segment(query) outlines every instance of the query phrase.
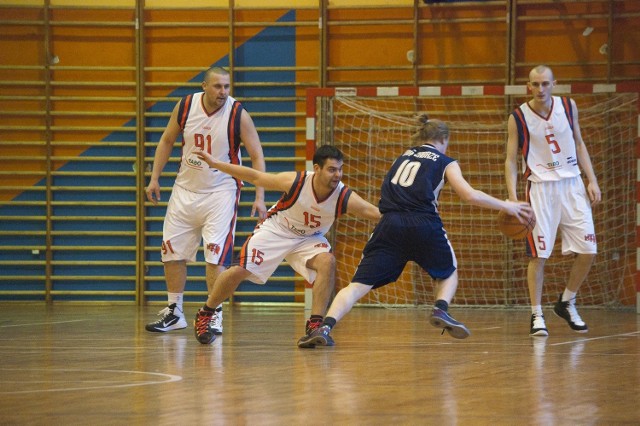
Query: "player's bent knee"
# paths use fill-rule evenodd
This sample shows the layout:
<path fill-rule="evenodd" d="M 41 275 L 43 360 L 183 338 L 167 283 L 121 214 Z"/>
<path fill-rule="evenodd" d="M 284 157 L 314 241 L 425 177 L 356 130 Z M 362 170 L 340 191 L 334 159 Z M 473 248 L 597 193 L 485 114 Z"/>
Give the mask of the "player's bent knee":
<path fill-rule="evenodd" d="M 327 252 L 328 253 L 322 253 L 315 256 L 308 265 L 309 266 L 319 272 L 321 271 L 326 271 L 335 270 L 336 266 L 336 260 L 335 256 L 331 253 Z"/>

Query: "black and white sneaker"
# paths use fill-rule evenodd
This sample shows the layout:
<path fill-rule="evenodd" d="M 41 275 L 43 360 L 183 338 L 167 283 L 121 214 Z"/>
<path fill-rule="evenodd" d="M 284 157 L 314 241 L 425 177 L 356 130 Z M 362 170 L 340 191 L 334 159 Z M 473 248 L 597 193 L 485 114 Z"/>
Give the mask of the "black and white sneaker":
<path fill-rule="evenodd" d="M 545 322 L 543 314 L 532 314 L 531 321 L 530 336 L 537 336 L 539 337 L 548 336 L 548 331 Z"/>
<path fill-rule="evenodd" d="M 164 308 L 157 314 L 161 316 L 160 319 L 145 326 L 145 330 L 152 332 L 165 332 L 173 330 L 183 329 L 187 327 L 187 323 L 183 313 L 175 303 Z"/>
<path fill-rule="evenodd" d="M 209 322 L 209 327 L 211 331 L 214 335 L 221 335 L 223 331 L 222 321 L 223 319 L 222 305 L 220 305 L 216 308 L 210 323 Z"/>
<path fill-rule="evenodd" d="M 584 333 L 588 332 L 588 327 L 584 321 L 580 317 L 575 306 L 575 298 L 568 301 L 562 301 L 562 295 L 560 295 L 558 302 L 554 306 L 554 312 L 557 316 L 566 320 L 571 329 L 579 333 Z"/>

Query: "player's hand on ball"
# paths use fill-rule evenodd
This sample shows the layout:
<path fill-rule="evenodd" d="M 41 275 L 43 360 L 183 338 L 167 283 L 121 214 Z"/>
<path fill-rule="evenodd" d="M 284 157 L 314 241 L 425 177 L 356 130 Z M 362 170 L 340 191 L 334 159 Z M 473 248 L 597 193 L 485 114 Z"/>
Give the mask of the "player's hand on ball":
<path fill-rule="evenodd" d="M 529 204 L 525 202 L 515 202 L 515 209 L 510 213 L 514 216 L 517 217 L 522 224 L 526 224 L 530 223 L 532 219 L 535 223 L 535 215 L 533 210 Z"/>
<path fill-rule="evenodd" d="M 530 205 L 525 203 L 506 201 L 507 205 L 506 209 L 499 212 L 496 222 L 496 224 L 501 233 L 510 238 L 515 239 L 520 239 L 524 238 L 531 233 L 535 226 L 536 222 L 535 215 Z"/>

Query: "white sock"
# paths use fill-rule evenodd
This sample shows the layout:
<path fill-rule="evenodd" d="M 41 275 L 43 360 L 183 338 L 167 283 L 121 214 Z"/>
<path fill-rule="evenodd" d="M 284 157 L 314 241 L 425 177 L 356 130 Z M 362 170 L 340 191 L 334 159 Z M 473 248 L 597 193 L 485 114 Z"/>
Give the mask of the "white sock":
<path fill-rule="evenodd" d="M 565 302 L 575 298 L 577 293 L 571 291 L 566 288 L 565 289 L 562 295 L 561 300 L 563 302 Z"/>
<path fill-rule="evenodd" d="M 178 308 L 180 314 L 183 314 L 183 293 L 168 293 L 168 304 L 170 305 L 175 303 L 177 308 Z"/>
<path fill-rule="evenodd" d="M 541 315 L 543 315 L 542 309 L 541 305 L 534 305 L 531 307 L 532 313 L 532 314 Z"/>

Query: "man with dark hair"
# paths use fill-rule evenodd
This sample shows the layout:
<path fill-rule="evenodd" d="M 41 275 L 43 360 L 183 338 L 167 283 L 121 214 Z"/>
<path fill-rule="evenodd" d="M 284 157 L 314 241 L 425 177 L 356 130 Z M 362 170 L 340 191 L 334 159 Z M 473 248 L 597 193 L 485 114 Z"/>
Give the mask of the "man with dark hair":
<path fill-rule="evenodd" d="M 306 324 L 306 336 L 321 324 L 335 286 L 335 275 L 336 261 L 326 235 L 336 218 L 346 213 L 374 221 L 380 218 L 379 210 L 346 187 L 341 180 L 343 171 L 343 153 L 334 146 L 325 145 L 318 148 L 313 158 L 313 172 L 285 172 L 270 174 L 245 167 L 219 161 L 203 150 L 196 155 L 210 166 L 241 180 L 245 180 L 268 190 L 282 191 L 283 195 L 275 205 L 268 210 L 266 219 L 257 225 L 253 233 L 247 240 L 241 250 L 239 264 L 228 269 L 218 277 L 204 306 L 197 313 L 195 323 L 195 334 L 199 342 L 205 344 L 211 343 L 216 339 L 209 326 L 215 307 L 231 296 L 240 283 L 247 279 L 263 285 L 284 259 L 291 267 L 313 285 L 313 298 L 311 316 Z"/>

